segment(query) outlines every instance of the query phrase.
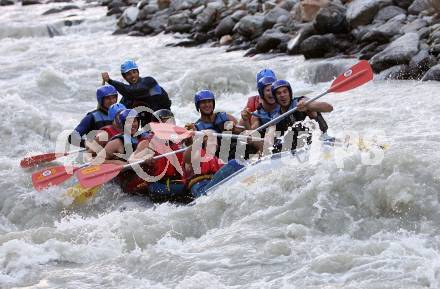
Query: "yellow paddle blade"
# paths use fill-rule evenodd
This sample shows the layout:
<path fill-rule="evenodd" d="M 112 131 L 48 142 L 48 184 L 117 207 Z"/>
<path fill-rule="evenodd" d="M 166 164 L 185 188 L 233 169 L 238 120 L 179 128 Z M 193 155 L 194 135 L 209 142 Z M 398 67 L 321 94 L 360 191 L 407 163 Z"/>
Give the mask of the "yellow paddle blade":
<path fill-rule="evenodd" d="M 73 198 L 73 203 L 76 204 L 83 204 L 85 203 L 94 197 L 101 186 L 97 186 L 90 188 L 85 188 L 80 185 L 79 183 L 74 186 L 67 189 L 66 193 L 69 197 Z"/>

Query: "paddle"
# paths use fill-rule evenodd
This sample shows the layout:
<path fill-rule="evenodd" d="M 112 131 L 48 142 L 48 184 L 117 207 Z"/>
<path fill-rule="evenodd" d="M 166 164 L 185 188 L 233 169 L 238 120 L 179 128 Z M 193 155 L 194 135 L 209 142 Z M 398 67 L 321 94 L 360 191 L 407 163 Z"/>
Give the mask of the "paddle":
<path fill-rule="evenodd" d="M 347 91 L 355 88 L 373 79 L 373 73 L 372 69 L 370 65 L 367 60 L 362 60 L 340 75 L 334 80 L 331 86 L 328 90 L 321 94 L 307 101 L 305 104 L 306 105 L 314 101 L 331 92 L 338 92 L 336 93 Z M 254 130 L 253 132 L 260 131 L 268 127 L 277 123 L 281 120 L 295 112 L 298 109 L 295 107 Z"/>
<path fill-rule="evenodd" d="M 260 141 L 264 141 L 264 138 L 253 137 L 245 135 L 236 135 L 228 133 L 216 133 L 212 132 L 208 133 L 201 131 L 196 131 L 188 130 L 182 127 L 179 127 L 175 125 L 167 123 L 149 123 L 150 127 L 156 138 L 165 139 L 177 142 L 190 137 L 194 134 L 197 135 L 212 135 L 216 137 L 225 137 L 234 139 L 249 140 Z"/>
<path fill-rule="evenodd" d="M 36 172 L 32 174 L 32 182 L 34 187 L 38 192 L 49 187 L 61 184 L 62 183 L 72 177 L 73 173 L 79 169 L 89 165 L 91 163 L 86 163 L 78 167 L 70 167 L 70 169 L 68 172 L 66 167 L 61 165 L 59 166 L 52 167 Z"/>
<path fill-rule="evenodd" d="M 21 160 L 20 165 L 23 168 L 30 168 L 39 164 L 52 161 L 60 157 L 66 156 L 75 153 L 81 152 L 86 150 L 86 148 L 82 148 L 82 149 L 72 151 L 63 153 L 49 153 L 27 157 Z"/>
<path fill-rule="evenodd" d="M 65 194 L 70 197 L 73 198 L 73 203 L 76 204 L 83 204 L 95 196 L 97 192 L 101 187 L 102 186 L 98 186 L 91 188 L 85 188 L 80 185 L 82 184 L 77 183 L 77 184 L 73 186 L 68 188 Z"/>
<path fill-rule="evenodd" d="M 122 170 L 130 167 L 136 164 L 144 163 L 147 160 L 141 160 L 128 164 L 124 165 L 108 164 L 95 165 L 84 168 L 77 171 L 76 175 L 81 185 L 86 188 L 89 188 L 97 186 L 109 181 L 118 175 Z M 155 160 L 174 154 L 185 151 L 189 148 L 187 147 L 174 151 L 168 152 L 154 157 L 151 159 Z"/>

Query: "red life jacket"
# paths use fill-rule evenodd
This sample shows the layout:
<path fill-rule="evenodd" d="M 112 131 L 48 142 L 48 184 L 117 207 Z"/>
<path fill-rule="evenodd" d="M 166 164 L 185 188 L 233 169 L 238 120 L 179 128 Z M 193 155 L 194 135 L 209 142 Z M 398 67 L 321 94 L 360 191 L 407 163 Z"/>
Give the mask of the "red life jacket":
<path fill-rule="evenodd" d="M 121 133 L 121 131 L 113 127 L 115 126 L 112 125 L 108 125 L 101 128 L 99 129 L 107 132 L 108 138 L 108 140 L 110 140 L 115 136 Z"/>
<path fill-rule="evenodd" d="M 161 175 L 165 170 L 165 174 L 161 177 L 163 178 L 182 179 L 183 177 L 179 171 L 184 172 L 184 163 L 183 152 L 179 152 L 174 155 L 172 155 L 155 160 L 154 164 L 153 175 L 157 176 Z M 149 137 L 151 147 L 155 150 L 155 156 L 163 154 L 171 151 L 175 151 L 181 149 L 181 145 L 170 142 L 166 143 L 161 140 L 154 138 L 154 134 L 151 134 Z M 174 157 L 177 161 L 176 165 L 181 168 L 176 168 L 170 160 L 173 160 Z"/>
<path fill-rule="evenodd" d="M 259 95 L 257 95 L 249 97 L 247 102 L 246 107 L 247 108 L 252 112 L 256 111 L 260 103 L 260 99 Z"/>
<path fill-rule="evenodd" d="M 208 161 L 201 162 L 200 165 L 201 172 L 200 175 L 210 175 L 214 174 L 224 165 L 223 163 L 219 163 L 219 158 L 215 157 L 217 156 L 212 156 L 212 158 Z M 205 157 L 206 153 L 206 150 L 205 149 L 201 149 L 201 156 L 204 157 Z"/>

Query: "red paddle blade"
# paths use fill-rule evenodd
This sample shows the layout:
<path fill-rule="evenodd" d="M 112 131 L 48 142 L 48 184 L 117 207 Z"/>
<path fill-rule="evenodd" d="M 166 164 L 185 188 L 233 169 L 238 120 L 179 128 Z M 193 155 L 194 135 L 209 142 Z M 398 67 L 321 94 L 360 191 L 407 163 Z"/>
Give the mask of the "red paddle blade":
<path fill-rule="evenodd" d="M 333 81 L 332 85 L 327 92 L 342 92 L 353 89 L 373 79 L 373 71 L 370 65 L 367 60 L 362 60 L 356 64 L 339 76 Z"/>
<path fill-rule="evenodd" d="M 20 165 L 23 168 L 28 168 L 32 167 L 41 163 L 48 162 L 55 160 L 58 156 L 60 154 L 52 153 L 48 153 L 46 154 L 39 155 L 28 157 L 27 157 L 21 160 Z"/>
<path fill-rule="evenodd" d="M 96 165 L 81 169 L 76 173 L 76 175 L 81 185 L 86 188 L 91 188 L 102 184 L 116 177 L 123 168 L 123 165 L 107 164 L 103 164 L 101 165 Z"/>
<path fill-rule="evenodd" d="M 49 187 L 60 184 L 68 179 L 72 176 L 75 168 L 70 167 L 68 171 L 65 166 L 58 166 L 39 171 L 32 174 L 32 182 L 34 187 L 38 192 Z"/>
<path fill-rule="evenodd" d="M 164 123 L 149 123 L 151 130 L 154 134 L 154 136 L 160 139 L 164 139 L 173 141 L 173 142 L 177 143 L 187 138 L 192 136 L 192 132 L 182 127 L 179 127 L 172 124 Z"/>

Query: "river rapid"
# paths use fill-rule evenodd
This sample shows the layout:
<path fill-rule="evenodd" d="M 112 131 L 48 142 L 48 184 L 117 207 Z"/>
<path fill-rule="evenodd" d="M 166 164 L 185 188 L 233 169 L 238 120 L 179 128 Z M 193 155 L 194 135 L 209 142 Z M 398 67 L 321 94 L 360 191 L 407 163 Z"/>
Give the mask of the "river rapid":
<path fill-rule="evenodd" d="M 168 91 L 173 102 L 172 108 L 180 125 L 198 118 L 193 101 L 194 91 L 210 88 L 219 96 L 215 107 L 238 116 L 249 95 L 255 94 L 255 75 L 258 70 L 267 67 L 274 69 L 278 77 L 290 80 L 297 94 L 316 95 L 330 87 L 330 79 L 357 61 L 353 60 L 330 60 L 326 67 L 318 62 L 306 62 L 300 57 L 276 56 L 242 57 L 243 51 L 226 53 L 220 48 L 177 48 L 164 46 L 177 40 L 168 34 L 145 38 L 112 35 L 116 19 L 105 16 L 106 9 L 87 2 L 75 2 L 81 9 L 41 17 L 42 12 L 62 4 L 0 7 L 0 83 L 1 89 L 0 162 L 0 288 L 308 288 L 362 288 L 366 289 L 393 288 L 440 288 L 440 161 L 438 128 L 440 105 L 438 82 L 386 81 L 376 80 L 349 92 L 328 95 L 322 99 L 334 105 L 334 112 L 325 115 L 332 135 L 343 136 L 349 132 L 371 137 L 380 135 L 387 148 L 380 162 L 368 166 L 359 151 L 343 156 L 342 163 L 323 158 L 319 162 L 279 161 L 254 166 L 247 173 L 188 206 L 165 204 L 154 206 L 144 198 L 124 195 L 115 185 L 107 185 L 87 204 L 74 206 L 64 192 L 74 181 L 40 192 L 34 191 L 31 181 L 32 170 L 22 170 L 18 163 L 25 155 L 53 151 L 65 132 L 71 131 L 85 114 L 96 106 L 95 92 L 100 83 L 100 73 L 107 70 L 114 79 L 120 79 L 119 66 L 125 58 L 133 58 L 139 63 L 141 75 L 152 75 Z M 77 20 L 85 20 L 77 25 L 65 26 L 66 18 L 75 24 Z"/>

